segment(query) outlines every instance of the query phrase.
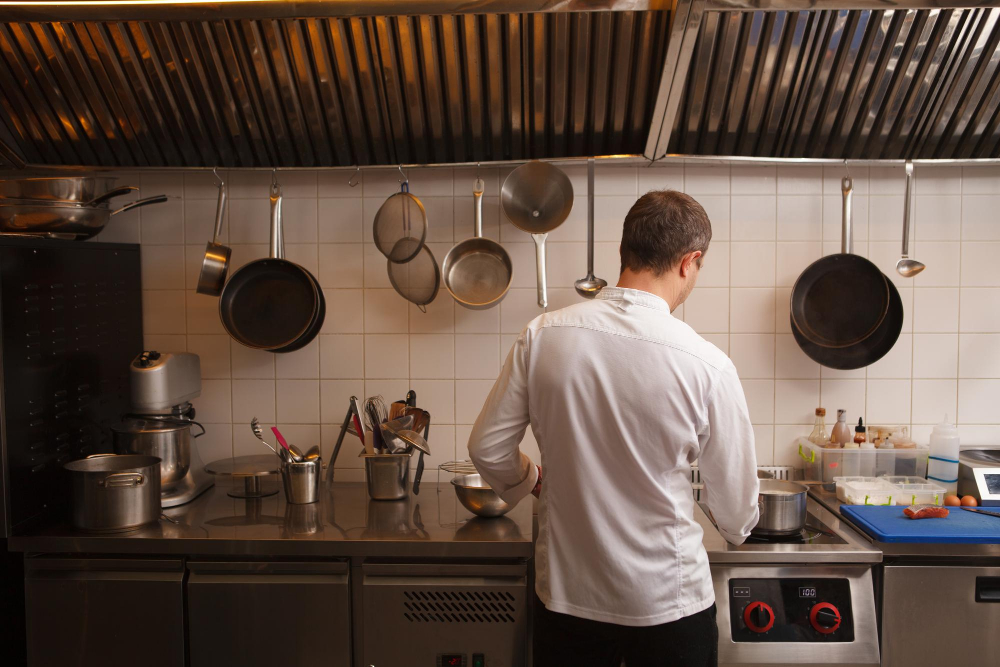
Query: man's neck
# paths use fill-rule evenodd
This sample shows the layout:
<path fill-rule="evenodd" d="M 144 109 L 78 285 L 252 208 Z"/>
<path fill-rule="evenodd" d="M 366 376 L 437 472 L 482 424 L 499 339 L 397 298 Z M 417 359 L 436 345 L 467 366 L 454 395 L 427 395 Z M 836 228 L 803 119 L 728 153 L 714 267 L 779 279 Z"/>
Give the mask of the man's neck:
<path fill-rule="evenodd" d="M 664 299 L 670 307 L 671 312 L 675 309 L 681 291 L 681 287 L 670 272 L 658 277 L 648 271 L 634 272 L 627 268 L 620 276 L 617 287 L 644 291 Z"/>

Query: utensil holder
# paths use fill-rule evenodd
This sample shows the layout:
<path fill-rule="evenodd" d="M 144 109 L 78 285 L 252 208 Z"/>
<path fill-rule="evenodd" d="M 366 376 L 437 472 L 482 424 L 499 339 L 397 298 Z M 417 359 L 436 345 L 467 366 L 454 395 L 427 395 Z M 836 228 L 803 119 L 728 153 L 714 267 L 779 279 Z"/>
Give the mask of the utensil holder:
<path fill-rule="evenodd" d="M 366 485 L 370 498 L 374 500 L 400 500 L 406 498 L 409 494 L 410 485 L 409 464 L 410 454 L 377 454 L 363 457 L 365 462 Z"/>
<path fill-rule="evenodd" d="M 319 458 L 297 462 L 283 462 L 280 467 L 280 472 L 283 482 L 286 501 L 290 504 L 310 504 L 318 501 L 320 484 L 322 476 L 322 462 Z"/>

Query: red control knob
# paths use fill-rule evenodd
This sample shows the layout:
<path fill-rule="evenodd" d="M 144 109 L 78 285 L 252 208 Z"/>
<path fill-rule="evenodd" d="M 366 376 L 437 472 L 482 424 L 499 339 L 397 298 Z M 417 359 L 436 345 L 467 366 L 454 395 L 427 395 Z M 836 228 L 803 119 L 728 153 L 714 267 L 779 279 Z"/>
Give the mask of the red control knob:
<path fill-rule="evenodd" d="M 823 634 L 831 634 L 840 627 L 842 619 L 839 611 L 833 604 L 822 602 L 813 606 L 810 612 L 810 623 L 815 630 Z"/>
<path fill-rule="evenodd" d="M 769 605 L 763 602 L 757 601 L 748 605 L 744 611 L 743 619 L 747 627 L 752 631 L 758 633 L 764 633 L 770 630 L 774 626 L 775 616 L 773 610 Z"/>

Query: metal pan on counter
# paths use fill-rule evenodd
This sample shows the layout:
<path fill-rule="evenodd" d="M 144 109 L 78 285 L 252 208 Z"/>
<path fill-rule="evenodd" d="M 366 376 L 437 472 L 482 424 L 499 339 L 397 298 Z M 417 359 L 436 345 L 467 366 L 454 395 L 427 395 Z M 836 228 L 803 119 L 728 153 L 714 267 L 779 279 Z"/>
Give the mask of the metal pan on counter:
<path fill-rule="evenodd" d="M 72 485 L 72 525 L 77 529 L 89 532 L 109 533 L 130 531 L 158 521 L 161 513 L 161 497 L 160 458 L 146 455 L 128 455 L 98 454 L 67 463 L 64 467 L 69 473 Z"/>

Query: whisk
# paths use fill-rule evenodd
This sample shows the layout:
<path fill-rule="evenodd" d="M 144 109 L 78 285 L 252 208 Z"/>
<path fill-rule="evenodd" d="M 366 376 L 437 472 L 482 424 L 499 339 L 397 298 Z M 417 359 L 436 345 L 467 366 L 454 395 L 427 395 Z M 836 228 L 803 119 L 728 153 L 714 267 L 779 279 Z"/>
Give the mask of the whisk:
<path fill-rule="evenodd" d="M 381 424 L 388 420 L 388 412 L 383 398 L 380 394 L 368 398 L 365 403 L 364 408 L 365 416 L 372 434 L 374 448 L 380 451 L 386 448 L 381 431 Z"/>

